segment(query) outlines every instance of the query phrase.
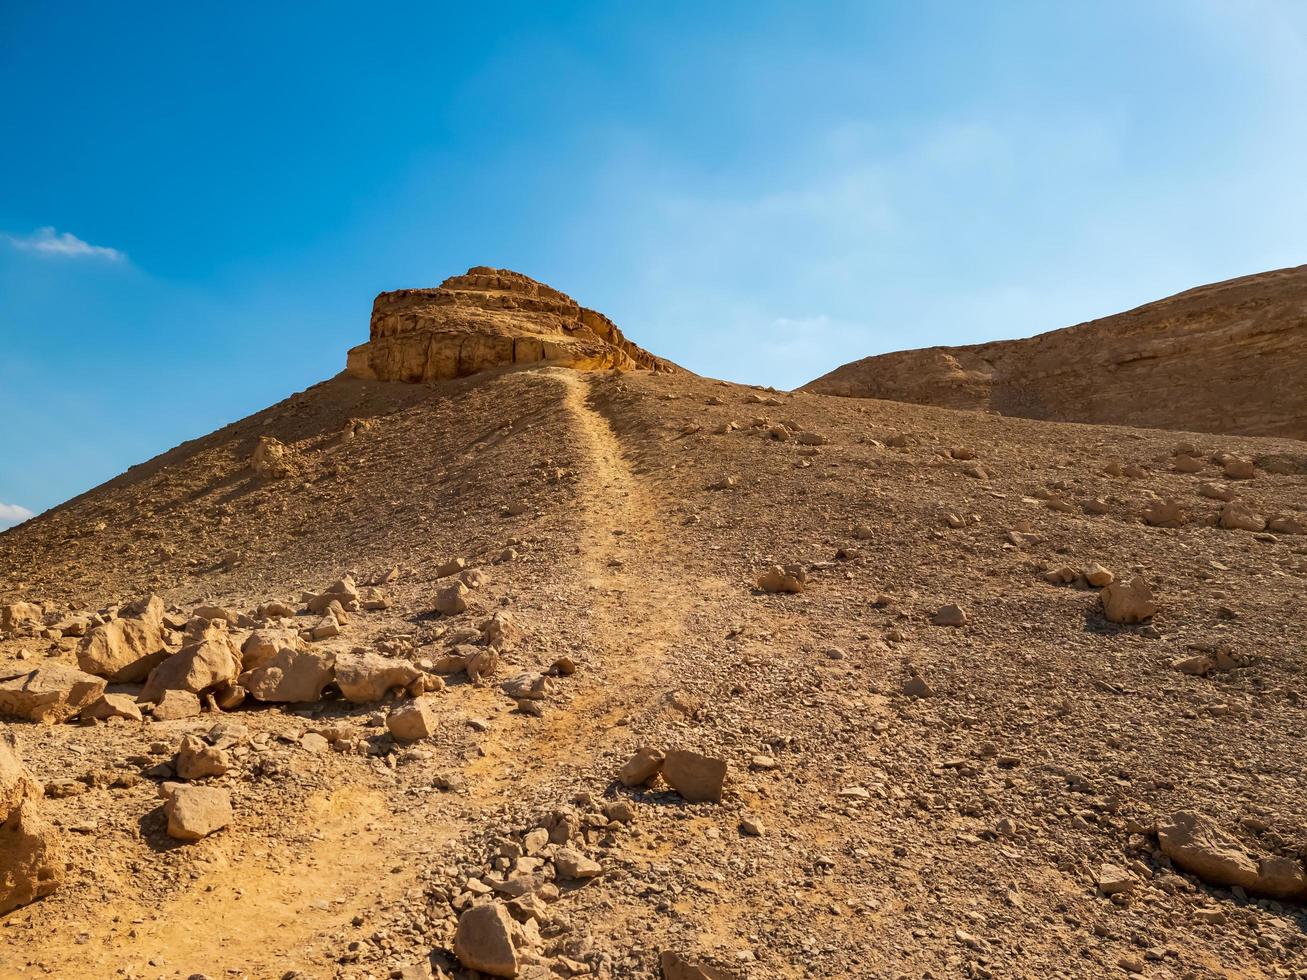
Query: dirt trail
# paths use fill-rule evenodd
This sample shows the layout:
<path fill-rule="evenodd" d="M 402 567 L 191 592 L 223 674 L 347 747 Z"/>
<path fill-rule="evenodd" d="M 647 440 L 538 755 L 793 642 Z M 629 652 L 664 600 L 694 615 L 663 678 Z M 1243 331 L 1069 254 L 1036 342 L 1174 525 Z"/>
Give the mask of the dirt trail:
<path fill-rule="evenodd" d="M 693 608 L 726 588 L 724 581 L 687 579 L 668 530 L 670 520 L 627 463 L 618 438 L 604 416 L 590 405 L 591 383 L 586 376 L 567 369 L 543 369 L 537 372 L 547 383 L 560 385 L 583 465 L 578 484 L 578 541 L 580 567 L 586 588 L 586 607 L 571 611 L 588 625 L 587 669 L 577 676 L 570 702 L 549 711 L 539 731 L 526 743 L 519 728 L 492 735 L 483 746 L 487 754 L 471 766 L 469 782 L 480 781 L 491 794 L 508 780 L 506 761 L 529 756 L 533 766 L 550 768 L 559 763 L 576 764 L 592 754 L 603 734 L 648 698 L 652 689 L 673 683 L 661 670 L 668 650 L 685 632 Z"/>
<path fill-rule="evenodd" d="M 354 912 L 397 897 L 416 884 L 421 865 L 401 859 L 416 847 L 427 852 L 474 828 L 472 819 L 452 820 L 438 796 L 415 810 L 410 802 L 392 807 L 381 787 L 348 785 L 310 798 L 298 823 L 275 831 L 281 841 L 312 835 L 308 846 L 285 846 L 261 837 L 251 844 L 232 834 L 213 838 L 188 887 L 158 906 L 129 901 L 89 908 L 81 919 L 53 932 L 42 928 L 40 904 L 18 914 L 7 923 L 22 933 L 23 961 L 12 965 L 0 956 L 0 977 L 24 976 L 28 957 L 51 976 L 219 973 L 259 976 L 305 965 L 305 952 L 344 931 Z M 567 612 L 586 623 L 585 667 L 568 685 L 570 697 L 550 706 L 541 725 L 496 725 L 484 735 L 482 754 L 465 768 L 466 801 L 476 810 L 493 808 L 521 794 L 534 780 L 555 780 L 565 768 L 581 766 L 604 744 L 604 735 L 661 688 L 675 685 L 661 667 L 696 605 L 725 593 L 726 582 L 687 580 L 657 502 L 628 466 L 613 427 L 589 403 L 591 381 L 571 370 L 546 369 L 536 372 L 542 384 L 558 387 L 580 458 L 575 530 L 585 601 Z M 499 695 L 492 689 L 463 688 L 464 711 L 490 708 Z M 404 865 L 402 873 L 390 874 L 391 865 Z"/>

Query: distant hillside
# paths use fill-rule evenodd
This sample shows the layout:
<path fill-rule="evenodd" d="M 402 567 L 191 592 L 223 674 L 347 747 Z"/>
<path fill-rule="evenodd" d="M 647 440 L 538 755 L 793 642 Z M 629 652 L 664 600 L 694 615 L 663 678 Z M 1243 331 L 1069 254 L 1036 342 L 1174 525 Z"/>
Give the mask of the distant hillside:
<path fill-rule="evenodd" d="M 874 398 L 998 413 L 1042 420 L 1113 424 L 1231 434 L 1266 435 L 1307 439 L 1307 265 L 1206 285 L 1123 313 L 1025 339 L 958 347 L 937 347 L 868 357 L 845 365 L 805 385 L 804 390 L 834 395 Z"/>

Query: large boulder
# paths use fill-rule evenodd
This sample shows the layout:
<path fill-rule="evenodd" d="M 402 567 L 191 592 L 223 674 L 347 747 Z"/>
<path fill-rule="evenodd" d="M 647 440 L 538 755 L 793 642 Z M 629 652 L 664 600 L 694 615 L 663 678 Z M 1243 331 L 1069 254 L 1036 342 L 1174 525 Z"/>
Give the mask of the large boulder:
<path fill-rule="evenodd" d="M 494 902 L 473 907 L 463 912 L 459 919 L 454 940 L 454 953 L 463 966 L 496 977 L 511 978 L 517 976 L 519 965 L 513 937 L 514 922 L 502 905 Z"/>
<path fill-rule="evenodd" d="M 0 731 L 0 818 L 6 817 L 14 811 L 24 800 L 41 798 L 42 792 L 40 786 L 18 756 L 16 740 L 11 731 Z"/>
<path fill-rule="evenodd" d="M 42 622 L 44 611 L 41 605 L 27 602 L 17 602 L 0 605 L 0 629 L 11 630 L 24 625 L 36 625 Z"/>
<path fill-rule="evenodd" d="M 422 676 L 422 672 L 413 664 L 366 651 L 354 651 L 337 656 L 335 669 L 337 685 L 346 699 L 355 703 L 369 703 L 381 700 L 392 690 L 407 688 Z"/>
<path fill-rule="evenodd" d="M 66 865 L 63 846 L 54 829 L 38 812 L 36 801 L 28 800 L 18 806 L 0 825 L 0 915 L 50 894 L 63 882 Z"/>
<path fill-rule="evenodd" d="M 56 724 L 67 720 L 98 699 L 105 691 L 106 683 L 103 679 L 57 662 L 47 662 L 33 669 L 0 675 L 0 715 L 19 718 L 47 724 Z"/>
<path fill-rule="evenodd" d="M 77 653 L 79 667 L 84 671 L 103 677 L 114 683 L 136 683 L 144 680 L 149 674 L 169 653 L 156 624 L 140 619 L 119 618 L 94 628 L 81 642 Z M 159 614 L 161 621 L 162 611 L 160 607 Z"/>
<path fill-rule="evenodd" d="M 151 672 L 139 699 L 146 702 L 158 702 L 166 690 L 179 690 L 197 694 L 234 684 L 242 671 L 239 649 L 225 629 L 211 625 L 178 652 L 168 657 Z"/>
<path fill-rule="evenodd" d="M 124 604 L 119 610 L 119 617 L 137 619 L 157 629 L 163 625 L 166 610 L 163 600 L 157 595 L 152 594 L 136 599 Z"/>
<path fill-rule="evenodd" d="M 281 651 L 297 651 L 305 648 L 297 629 L 267 627 L 254 630 L 241 645 L 242 666 L 245 671 L 250 671 L 266 665 Z"/>
<path fill-rule="evenodd" d="M 1210 884 L 1225 887 L 1240 887 L 1250 894 L 1298 902 L 1307 900 L 1307 875 L 1298 860 L 1276 856 L 1256 858 L 1249 855 L 1240 842 L 1203 815 L 1190 811 L 1177 811 L 1159 821 L 1157 831 L 1160 848 L 1173 864 Z"/>
<path fill-rule="evenodd" d="M 335 678 L 334 657 L 331 653 L 283 647 L 253 670 L 247 670 L 239 676 L 239 683 L 257 700 L 268 702 L 286 702 L 290 703 L 315 702 L 321 699 L 322 692 Z"/>
<path fill-rule="evenodd" d="M 0 915 L 50 894 L 61 884 L 65 873 L 65 862 L 62 844 L 53 828 L 40 815 L 38 809 L 42 789 L 19 759 L 12 733 L 4 732 L 0 734 Z"/>

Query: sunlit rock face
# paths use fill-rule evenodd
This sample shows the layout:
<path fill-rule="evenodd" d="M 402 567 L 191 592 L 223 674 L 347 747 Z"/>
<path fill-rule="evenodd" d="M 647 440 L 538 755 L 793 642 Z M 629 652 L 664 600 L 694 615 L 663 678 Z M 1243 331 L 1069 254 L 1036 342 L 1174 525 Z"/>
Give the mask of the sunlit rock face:
<path fill-rule="evenodd" d="M 349 351 L 346 373 L 364 379 L 416 382 L 451 379 L 511 365 L 549 364 L 585 370 L 611 369 L 669 371 L 675 366 L 628 341 L 609 318 L 583 307 L 563 293 L 517 272 L 477 266 L 464 275 L 450 277 L 437 288 L 401 290 L 379 294 L 374 303 L 369 342 Z"/>

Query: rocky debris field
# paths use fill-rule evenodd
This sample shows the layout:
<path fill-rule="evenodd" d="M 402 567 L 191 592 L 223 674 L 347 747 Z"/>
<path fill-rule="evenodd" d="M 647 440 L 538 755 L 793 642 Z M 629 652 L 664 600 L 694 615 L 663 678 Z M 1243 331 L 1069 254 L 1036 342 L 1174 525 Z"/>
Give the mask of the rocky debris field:
<path fill-rule="evenodd" d="M 505 977 L 1307 977 L 1307 787 L 1301 765 L 1307 647 L 1307 448 L 1300 442 L 1046 423 L 882 402 L 760 390 L 671 373 L 596 373 L 538 369 L 422 386 L 337 379 L 148 463 L 0 538 L 0 809 L 6 846 L 0 864 L 0 976 Z"/>

